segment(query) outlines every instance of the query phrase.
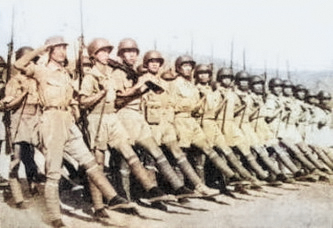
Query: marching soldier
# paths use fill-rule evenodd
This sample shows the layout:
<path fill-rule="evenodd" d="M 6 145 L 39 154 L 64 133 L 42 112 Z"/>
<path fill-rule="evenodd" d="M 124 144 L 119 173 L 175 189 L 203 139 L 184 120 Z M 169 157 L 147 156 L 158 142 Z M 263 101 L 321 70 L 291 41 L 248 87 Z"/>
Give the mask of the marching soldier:
<path fill-rule="evenodd" d="M 160 67 L 164 64 L 164 59 L 158 51 L 149 51 L 144 55 L 143 62 L 143 66 L 149 71 L 145 74 L 148 74 L 159 79 L 159 84 L 163 85 L 164 91 L 161 93 L 156 93 L 151 90 L 144 95 L 143 103 L 145 107 L 145 117 L 151 128 L 154 136 L 159 145 L 163 144 L 169 149 L 176 160 L 177 165 L 194 186 L 194 191 L 204 195 L 210 195 L 219 194 L 218 190 L 211 189 L 206 186 L 198 176 L 187 159 L 185 154 L 178 145 L 177 136 L 174 124 L 174 112 L 175 100 L 170 92 L 169 87 L 171 81 L 167 79 L 163 80 L 166 74 L 171 74 L 171 72 L 164 72 L 162 76 L 160 74 Z"/>
<path fill-rule="evenodd" d="M 108 201 L 108 206 L 128 206 L 128 201 L 118 195 L 99 168 L 94 157 L 84 143 L 81 133 L 76 125 L 73 117 L 71 105 L 73 101 L 73 90 L 71 77 L 65 67 L 67 61 L 66 52 L 67 44 L 62 37 L 55 36 L 47 39 L 44 46 L 26 54 L 22 58 L 15 62 L 15 67 L 25 73 L 25 75 L 33 77 L 37 80 L 39 96 L 43 111 L 39 127 L 42 147 L 42 151 L 45 156 L 46 162 L 46 172 L 45 197 L 47 213 L 53 227 L 66 227 L 61 218 L 59 200 L 58 183 L 61 176 L 61 168 L 64 151 L 72 157 L 83 167 L 86 169 L 89 178 L 99 189 Z M 49 57 L 48 62 L 44 65 L 36 65 L 30 63 L 33 58 L 46 51 Z"/>
<path fill-rule="evenodd" d="M 225 103 L 224 109 L 220 117 L 218 117 L 221 121 L 221 128 L 222 132 L 225 137 L 227 143 L 233 150 L 242 154 L 245 159 L 246 163 L 246 167 L 254 171 L 257 177 L 262 180 L 269 180 L 267 172 L 263 170 L 261 166 L 257 162 L 255 157 L 252 153 L 250 147 L 251 142 L 250 142 L 248 137 L 246 137 L 240 127 L 240 120 L 243 122 L 241 112 L 245 107 L 244 103 L 237 111 L 236 108 L 236 102 L 239 101 L 239 98 L 235 91 L 233 84 L 235 78 L 233 74 L 232 69 L 228 68 L 221 68 L 217 74 L 217 79 L 221 84 L 219 90 L 223 99 Z M 257 181 L 255 177 L 249 177 L 246 172 L 242 171 L 241 176 L 253 182 L 260 185 L 260 182 Z M 240 116 L 238 123 L 236 125 L 235 115 Z"/>
<path fill-rule="evenodd" d="M 283 120 L 289 119 L 284 117 L 288 117 L 288 113 L 294 108 L 289 106 L 285 106 L 283 102 L 282 93 L 284 84 L 282 80 L 278 78 L 272 78 L 269 82 L 269 86 L 270 92 L 267 97 L 266 104 L 267 115 L 266 119 L 275 135 L 279 140 L 282 145 L 288 148 L 287 151 L 295 158 L 301 162 L 302 166 L 314 174 L 318 174 L 324 178 L 326 178 L 326 175 L 319 171 L 316 167 L 300 149 L 292 140 L 284 136 L 280 130 L 280 127 L 282 130 Z"/>
<path fill-rule="evenodd" d="M 129 38 L 127 38 L 120 41 L 117 55 L 122 59 L 124 68 L 119 68 L 113 71 L 112 76 L 115 81 L 115 85 L 117 93 L 117 100 L 116 100 L 118 109 L 117 111 L 118 117 L 129 134 L 132 144 L 140 146 L 146 151 L 149 152 L 156 162 L 157 168 L 163 176 L 171 185 L 174 190 L 176 195 L 186 195 L 193 194 L 193 191 L 184 186 L 184 183 L 179 178 L 169 163 L 162 151 L 153 137 L 151 130 L 142 113 L 141 104 L 141 98 L 144 93 L 151 89 L 164 90 L 157 86 L 156 78 L 149 76 L 142 76 L 138 78 L 133 69 L 135 63 L 136 63 L 139 52 L 138 46 L 134 40 Z"/>
<path fill-rule="evenodd" d="M 38 169 L 34 159 L 34 148 L 38 143 L 38 139 L 37 132 L 39 119 L 41 111 L 39 104 L 39 98 L 37 90 L 37 81 L 33 78 L 29 78 L 21 74 L 21 72 L 16 72 L 18 73 L 11 77 L 6 86 L 6 96 L 3 100 L 6 110 L 11 110 L 11 133 L 14 153 L 11 155 L 11 159 L 9 177 L 9 181 L 13 197 L 16 204 L 17 208 L 25 209 L 27 206 L 24 202 L 21 186 L 18 179 L 18 172 L 21 159 L 24 164 L 30 192 L 34 194 L 38 193 L 36 182 L 39 182 L 41 177 L 38 173 Z M 30 47 L 22 47 L 16 51 L 16 61 L 24 55 L 34 50 Z M 18 102 L 14 102 L 19 98 L 21 98 Z M 30 64 L 35 64 L 35 60 Z"/>
<path fill-rule="evenodd" d="M 289 169 L 296 178 L 302 175 L 301 170 L 294 164 L 289 155 L 283 148 L 279 146 L 279 142 L 265 120 L 267 116 L 265 105 L 263 98 L 264 92 L 264 86 L 265 82 L 263 78 L 259 75 L 251 76 L 250 82 L 250 86 L 252 93 L 253 105 L 252 107 L 253 111 L 250 117 L 251 122 L 254 129 L 257 134 L 261 140 L 261 143 L 266 145 L 268 151 L 274 153 L 277 157 L 278 161 L 279 161 Z"/>
<path fill-rule="evenodd" d="M 90 57 L 93 62 L 93 67 L 84 77 L 82 82 L 80 94 L 80 104 L 90 111 L 87 117 L 89 123 L 88 128 L 90 135 L 91 143 L 90 147 L 95 156 L 97 162 L 102 172 L 104 166 L 105 156 L 104 154 L 108 146 L 115 149 L 120 152 L 128 164 L 132 172 L 143 186 L 145 190 L 149 192 L 150 197 L 160 197 L 161 200 L 165 194 L 161 191 L 150 177 L 147 171 L 140 162 L 138 157 L 131 147 L 130 140 L 126 131 L 118 119 L 114 105 L 115 105 L 116 92 L 114 88 L 115 83 L 111 75 L 114 69 L 108 66 L 109 55 L 113 47 L 105 38 L 96 38 L 89 44 L 88 49 Z M 105 211 L 101 192 L 93 182 L 90 182 L 90 188 L 95 210 L 96 217 L 109 217 Z"/>
<path fill-rule="evenodd" d="M 235 94 L 237 95 L 235 101 L 235 122 L 243 132 L 244 135 L 248 138 L 250 145 L 251 149 L 257 154 L 259 158 L 273 175 L 274 175 L 277 181 L 288 181 L 288 179 L 278 168 L 269 155 L 266 149 L 260 141 L 259 137 L 255 132 L 249 121 L 250 121 L 250 117 L 253 113 L 252 112 L 253 101 L 250 95 L 249 86 L 250 75 L 245 71 L 239 71 L 235 76 L 235 85 L 236 83 Z M 260 170 L 256 170 L 257 175 L 261 173 Z M 265 180 L 269 180 L 268 178 Z"/>
<path fill-rule="evenodd" d="M 177 58 L 175 64 L 175 69 L 178 74 L 171 85 L 171 90 L 174 95 L 177 102 L 175 106 L 175 125 L 179 141 L 179 145 L 184 151 L 188 151 L 188 156 L 193 158 L 195 168 L 201 179 L 204 180 L 204 164 L 206 157 L 211 161 L 216 168 L 220 171 L 222 175 L 231 180 L 236 181 L 240 181 L 239 176 L 230 169 L 227 164 L 209 144 L 207 138 L 199 124 L 192 115 L 192 113 L 196 113 L 202 106 L 205 102 L 206 97 L 200 98 L 200 92 L 192 82 L 192 71 L 194 70 L 195 62 L 190 55 L 184 55 Z"/>

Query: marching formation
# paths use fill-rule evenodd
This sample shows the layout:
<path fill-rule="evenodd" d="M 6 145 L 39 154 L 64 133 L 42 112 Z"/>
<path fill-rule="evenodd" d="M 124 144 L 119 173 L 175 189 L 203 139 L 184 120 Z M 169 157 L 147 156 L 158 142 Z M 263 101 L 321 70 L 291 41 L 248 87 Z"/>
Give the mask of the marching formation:
<path fill-rule="evenodd" d="M 166 61 L 160 52 L 154 50 L 144 53 L 142 65 L 137 62 L 140 50 L 135 40 L 127 37 L 119 42 L 117 50 L 117 61 L 109 58 L 114 46 L 105 38 L 94 38 L 87 47 L 88 56 L 81 55 L 77 65 L 79 78 L 72 74 L 68 67 L 67 44 L 61 36 L 48 38 L 43 46 L 35 50 L 30 47 L 23 47 L 16 50 L 14 69 L 1 58 L 0 67 L 10 72 L 3 89 L 4 93 L 0 102 L 4 125 L 0 131 L 1 142 L 6 140 L 6 151 L 11 157 L 8 182 L 1 176 L 1 186 L 9 184 L 17 209 L 26 209 L 18 174 L 20 162 L 24 163 L 30 194 L 39 194 L 37 184 L 44 183 L 44 197 L 48 218 L 53 227 L 67 227 L 62 220 L 59 193 L 59 180 L 63 177 L 75 185 L 70 175 L 84 169 L 81 179 L 88 178 L 86 186 L 90 193 L 95 219 L 109 219 L 108 210 L 135 210 L 140 199 L 146 199 L 150 207 L 166 211 L 168 201 L 186 204 L 187 198 L 204 197 L 212 198 L 220 194 L 233 195 L 232 191 L 245 192 L 247 188 L 259 190 L 266 185 L 278 187 L 285 183 L 292 184 L 298 181 L 331 181 L 333 172 L 333 150 L 330 146 L 331 94 L 325 91 L 314 92 L 301 85 L 294 85 L 291 81 L 278 78 L 270 79 L 266 91 L 266 75 L 251 75 L 244 70 L 234 73 L 232 67 L 222 67 L 215 76 L 211 65 L 198 63 L 189 55 L 178 56 L 174 64 L 174 69 L 167 69 L 163 66 Z M 43 170 L 34 156 L 35 150 L 39 150 L 43 155 Z"/>

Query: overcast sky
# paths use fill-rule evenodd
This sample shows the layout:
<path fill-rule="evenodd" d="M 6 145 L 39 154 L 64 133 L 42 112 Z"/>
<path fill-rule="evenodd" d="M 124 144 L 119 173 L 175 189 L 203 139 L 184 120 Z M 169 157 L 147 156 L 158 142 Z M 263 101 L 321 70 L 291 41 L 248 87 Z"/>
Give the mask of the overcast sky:
<path fill-rule="evenodd" d="M 121 38 L 131 37 L 137 40 L 142 53 L 155 47 L 162 52 L 172 52 L 189 53 L 193 52 L 194 56 L 202 54 L 229 62 L 232 39 L 234 44 L 234 62 L 242 65 L 242 52 L 246 49 L 246 65 L 250 68 L 263 67 L 265 62 L 268 68 L 278 68 L 285 71 L 287 60 L 291 70 L 333 70 L 333 0 L 190 0 L 82 0 L 83 6 L 83 21 L 84 33 L 86 44 L 94 37 L 104 37 L 108 39 L 116 46 Z M 35 48 L 43 44 L 47 37 L 58 34 L 63 35 L 70 42 L 75 42 L 80 34 L 80 0 L 0 0 L 0 55 L 7 56 L 7 44 L 10 40 L 12 13 L 12 6 L 15 5 L 14 30 L 14 50 L 25 44 Z"/>

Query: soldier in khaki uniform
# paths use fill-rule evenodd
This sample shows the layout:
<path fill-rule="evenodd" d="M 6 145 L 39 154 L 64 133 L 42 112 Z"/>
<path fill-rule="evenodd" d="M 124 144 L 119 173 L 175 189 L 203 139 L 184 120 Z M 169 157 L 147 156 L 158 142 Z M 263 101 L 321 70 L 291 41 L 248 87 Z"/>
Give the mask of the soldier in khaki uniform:
<path fill-rule="evenodd" d="M 193 159 L 195 168 L 201 179 L 204 180 L 204 164 L 206 157 L 210 160 L 217 169 L 227 178 L 234 181 L 240 180 L 238 175 L 229 168 L 225 160 L 222 159 L 214 149 L 210 146 L 206 136 L 199 124 L 191 114 L 198 112 L 204 103 L 206 98 L 200 98 L 200 92 L 192 82 L 192 72 L 194 69 L 195 63 L 190 56 L 185 55 L 177 58 L 175 64 L 176 71 L 178 74 L 176 78 L 171 85 L 171 91 L 174 95 L 176 100 L 175 111 L 175 125 L 179 141 L 179 145 L 183 150 L 188 151 L 188 156 Z"/>
<path fill-rule="evenodd" d="M 266 120 L 274 133 L 275 131 L 275 137 L 277 137 L 282 145 L 286 147 L 288 152 L 302 164 L 302 166 L 314 174 L 319 174 L 320 177 L 326 178 L 326 175 L 317 169 L 317 168 L 308 158 L 298 146 L 291 140 L 280 133 L 280 126 L 283 125 L 283 117 L 287 117 L 289 112 L 292 110 L 292 107 L 285 107 L 285 103 L 283 103 L 282 93 L 283 91 L 283 81 L 278 78 L 272 78 L 269 82 L 269 86 L 270 92 L 267 97 L 265 106 L 266 106 L 267 113 Z"/>
<path fill-rule="evenodd" d="M 59 200 L 58 183 L 61 176 L 61 168 L 64 151 L 72 157 L 82 166 L 86 168 L 88 176 L 93 183 L 99 188 L 108 201 L 108 205 L 127 205 L 128 201 L 118 196 L 114 189 L 99 168 L 94 157 L 86 146 L 83 140 L 82 135 L 75 123 L 71 109 L 71 105 L 73 101 L 73 90 L 71 77 L 65 67 L 66 59 L 66 49 L 67 45 L 62 37 L 56 36 L 46 40 L 45 45 L 25 55 L 15 63 L 15 67 L 25 73 L 25 75 L 34 77 L 38 83 L 38 91 L 43 111 L 39 128 L 42 151 L 45 156 L 46 162 L 46 174 L 47 180 L 45 186 L 45 196 L 47 213 L 53 227 L 66 227 L 61 219 Z M 31 60 L 46 50 L 49 56 L 49 61 L 44 65 L 38 65 L 30 64 Z"/>
<path fill-rule="evenodd" d="M 241 154 L 245 159 L 246 164 L 245 164 L 248 169 L 253 171 L 259 179 L 264 180 L 269 180 L 267 172 L 258 164 L 255 157 L 251 151 L 251 143 L 250 138 L 245 135 L 241 128 L 241 125 L 245 118 L 244 108 L 246 108 L 246 104 L 242 104 L 242 100 L 240 100 L 239 96 L 235 93 L 235 89 L 233 85 L 234 78 L 233 73 L 231 69 L 227 69 L 221 68 L 218 72 L 217 76 L 217 80 L 222 84 L 219 90 L 223 99 L 226 104 L 221 115 L 222 116 L 217 118 L 221 120 L 221 128 L 226 140 L 228 146 L 229 146 L 235 151 Z M 239 121 L 237 122 L 235 121 L 235 117 Z M 247 176 L 240 174 L 245 178 Z"/>
<path fill-rule="evenodd" d="M 89 54 L 94 64 L 91 70 L 85 76 L 82 82 L 80 94 L 80 102 L 89 112 L 87 118 L 89 123 L 88 128 L 89 133 L 92 140 L 90 145 L 91 149 L 95 155 L 96 160 L 101 170 L 103 170 L 104 162 L 105 158 L 104 154 L 108 146 L 117 149 L 125 159 L 133 173 L 143 186 L 145 190 L 149 192 L 150 197 L 159 197 L 165 194 L 158 188 L 156 183 L 150 177 L 147 171 L 140 162 L 138 157 L 131 147 L 130 140 L 126 131 L 119 120 L 115 112 L 116 110 L 114 106 L 115 102 L 116 94 L 114 87 L 114 81 L 110 76 L 114 69 L 108 66 L 109 55 L 113 47 L 106 39 L 100 38 L 96 38 L 89 44 L 88 49 Z M 94 184 L 90 181 L 90 187 L 95 209 L 95 215 L 105 217 L 109 217 L 104 210 L 104 206 L 102 198 L 102 194 Z"/>
<path fill-rule="evenodd" d="M 251 96 L 253 100 L 252 113 L 250 117 L 250 120 L 253 127 L 260 139 L 262 144 L 266 144 L 265 145 L 268 151 L 276 155 L 277 160 L 287 167 L 293 174 L 296 177 L 303 175 L 300 169 L 294 164 L 289 155 L 284 149 L 284 148 L 280 146 L 278 140 L 265 120 L 267 116 L 265 104 L 263 99 L 264 93 L 264 87 L 265 81 L 260 75 L 256 75 L 251 77 L 250 83 L 250 87 L 252 92 Z"/>
<path fill-rule="evenodd" d="M 22 190 L 18 178 L 18 172 L 21 159 L 24 164 L 28 183 L 31 194 L 39 193 L 36 187 L 36 182 L 40 180 L 37 166 L 34 160 L 34 146 L 36 146 L 38 142 L 37 129 L 40 113 L 39 99 L 37 91 L 37 83 L 35 79 L 27 77 L 18 72 L 14 75 L 13 75 L 6 85 L 6 96 L 2 101 L 7 103 L 5 104 L 6 110 L 10 110 L 9 107 L 12 106 L 11 119 L 11 125 L 10 127 L 14 153 L 11 155 L 11 159 L 9 177 L 9 181 L 13 197 L 16 204 L 17 208 L 25 209 L 27 206 L 24 202 Z M 20 59 L 26 53 L 33 51 L 32 47 L 22 47 L 16 51 L 16 60 Z M 13 104 L 18 98 L 22 98 L 19 103 Z"/>
<path fill-rule="evenodd" d="M 133 67 L 136 62 L 139 51 L 137 44 L 133 39 L 127 38 L 120 41 L 118 48 L 118 55 L 123 61 L 123 66 L 127 69 L 126 72 L 122 69 L 113 70 L 112 77 L 115 81 L 115 86 L 117 93 L 117 99 L 118 109 L 117 111 L 118 117 L 129 134 L 132 144 L 140 146 L 146 151 L 150 153 L 155 160 L 158 169 L 163 176 L 171 185 L 174 190 L 176 195 L 183 195 L 192 194 L 194 192 L 185 187 L 183 181 L 180 179 L 172 168 L 162 151 L 153 137 L 151 130 L 143 115 L 141 107 L 141 98 L 143 94 L 151 89 L 154 89 L 153 82 L 158 79 L 148 75 L 137 78 L 132 75 L 129 75 L 129 72 L 134 72 Z"/>
<path fill-rule="evenodd" d="M 143 101 L 146 119 L 152 130 L 154 136 L 159 145 L 165 145 L 171 152 L 177 162 L 177 165 L 185 175 L 192 183 L 195 187 L 194 191 L 204 195 L 219 194 L 218 190 L 208 188 L 202 181 L 195 172 L 193 168 L 187 159 L 185 154 L 178 145 L 177 136 L 174 124 L 174 107 L 176 101 L 169 91 L 170 80 L 164 80 L 163 77 L 167 74 L 171 74 L 171 72 L 164 72 L 162 79 L 159 71 L 164 62 L 164 59 L 158 51 L 149 51 L 144 55 L 143 62 L 143 66 L 149 71 L 145 74 L 151 75 L 159 79 L 159 84 L 163 86 L 165 92 L 157 93 L 151 90 L 144 95 Z"/>

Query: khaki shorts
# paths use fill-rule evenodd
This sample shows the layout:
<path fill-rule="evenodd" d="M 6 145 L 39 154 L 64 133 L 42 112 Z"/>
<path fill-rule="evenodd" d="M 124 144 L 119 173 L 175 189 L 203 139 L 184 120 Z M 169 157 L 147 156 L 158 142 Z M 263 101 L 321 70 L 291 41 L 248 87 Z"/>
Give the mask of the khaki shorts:
<path fill-rule="evenodd" d="M 118 146 L 126 143 L 130 143 L 129 135 L 119 120 L 117 115 L 114 113 L 109 114 L 103 114 L 97 138 L 96 136 L 101 115 L 97 114 L 90 114 L 87 118 L 89 123 L 88 125 L 88 129 L 90 136 L 91 142 L 91 146 L 90 144 L 91 149 L 95 148 L 101 150 L 107 150 L 107 144 L 111 147 L 118 148 Z"/>
<path fill-rule="evenodd" d="M 163 121 L 163 119 L 160 124 L 156 125 L 150 125 L 153 135 L 154 138 L 160 147 L 163 144 L 165 144 L 173 141 L 177 141 L 177 134 L 174 125 L 167 121 Z"/>

